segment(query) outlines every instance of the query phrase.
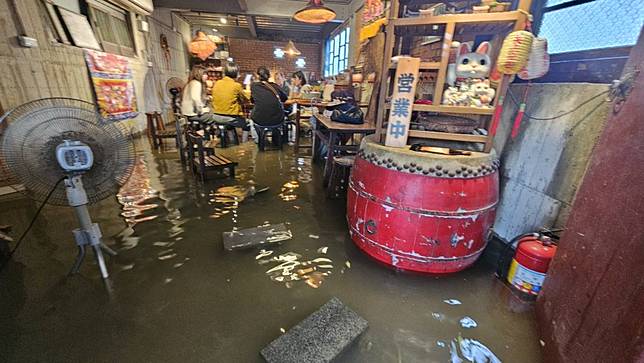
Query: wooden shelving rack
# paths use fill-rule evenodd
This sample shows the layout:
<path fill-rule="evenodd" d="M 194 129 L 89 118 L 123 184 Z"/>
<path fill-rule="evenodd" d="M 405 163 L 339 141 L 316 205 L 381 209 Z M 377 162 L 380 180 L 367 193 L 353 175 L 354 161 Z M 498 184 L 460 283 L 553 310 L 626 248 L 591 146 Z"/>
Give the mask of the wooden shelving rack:
<path fill-rule="evenodd" d="M 528 19 L 528 13 L 532 0 L 520 0 L 517 9 L 513 11 L 471 14 L 449 14 L 434 16 L 423 16 L 407 18 L 398 18 L 399 10 L 399 0 L 392 0 L 389 12 L 389 20 L 385 30 L 385 51 L 383 67 L 381 72 L 377 119 L 377 136 L 382 138 L 386 133 L 386 119 L 390 105 L 386 102 L 389 95 L 390 83 L 393 79 L 392 72 L 396 67 L 391 62 L 396 44 L 396 28 L 433 25 L 444 25 L 444 33 L 442 39 L 442 50 L 440 62 L 421 62 L 420 71 L 437 71 L 436 81 L 432 105 L 413 104 L 413 110 L 453 115 L 475 115 L 479 117 L 485 117 L 485 129 L 488 129 L 498 101 L 506 92 L 510 80 L 508 76 L 503 76 L 496 89 L 496 94 L 491 108 L 482 108 L 442 105 L 442 96 L 445 85 L 451 43 L 455 34 L 457 24 L 498 23 L 514 23 L 514 30 L 524 29 Z M 484 144 L 483 151 L 488 153 L 492 148 L 493 137 L 488 131 L 488 135 L 480 135 L 414 130 L 410 130 L 409 137 L 429 139 L 479 143 Z"/>

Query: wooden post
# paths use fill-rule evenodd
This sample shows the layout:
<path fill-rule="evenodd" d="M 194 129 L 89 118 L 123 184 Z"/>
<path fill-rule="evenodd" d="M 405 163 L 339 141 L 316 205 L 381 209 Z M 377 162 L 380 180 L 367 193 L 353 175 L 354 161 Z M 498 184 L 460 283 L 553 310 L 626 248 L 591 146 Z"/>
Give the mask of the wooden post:
<path fill-rule="evenodd" d="M 409 131 L 410 122 L 412 114 L 416 87 L 419 75 L 420 58 L 404 57 L 399 57 L 394 82 L 394 89 L 392 97 L 387 129 L 385 145 L 395 147 L 406 147 Z"/>
<path fill-rule="evenodd" d="M 376 140 L 381 143 L 384 131 L 383 127 L 386 110 L 385 104 L 388 92 L 389 70 L 390 65 L 393 54 L 393 50 L 395 39 L 395 27 L 392 20 L 398 18 L 399 4 L 399 0 L 392 0 L 390 6 L 388 18 L 390 20 L 385 28 L 385 38 L 384 57 L 380 74 L 379 75 L 380 80 L 378 99 L 378 109 L 376 119 Z"/>
<path fill-rule="evenodd" d="M 437 77 L 434 94 L 433 101 L 433 105 L 440 105 L 442 101 L 442 95 L 446 78 L 447 73 L 447 69 L 449 61 L 449 55 L 451 46 L 453 39 L 455 28 L 455 23 L 451 22 L 446 24 L 443 40 L 441 57 L 440 68 L 438 72 Z"/>

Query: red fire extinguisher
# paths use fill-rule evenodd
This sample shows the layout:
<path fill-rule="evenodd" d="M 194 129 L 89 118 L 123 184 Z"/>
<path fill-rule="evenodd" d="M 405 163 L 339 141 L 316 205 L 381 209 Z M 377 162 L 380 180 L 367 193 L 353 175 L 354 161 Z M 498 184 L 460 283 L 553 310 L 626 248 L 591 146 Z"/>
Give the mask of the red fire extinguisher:
<path fill-rule="evenodd" d="M 557 247 L 550 237 L 539 234 L 533 234 L 521 238 L 518 242 L 515 254 L 510 265 L 507 280 L 511 286 L 522 292 L 535 296 L 539 293 L 542 287 L 550 264 L 556 252 Z"/>

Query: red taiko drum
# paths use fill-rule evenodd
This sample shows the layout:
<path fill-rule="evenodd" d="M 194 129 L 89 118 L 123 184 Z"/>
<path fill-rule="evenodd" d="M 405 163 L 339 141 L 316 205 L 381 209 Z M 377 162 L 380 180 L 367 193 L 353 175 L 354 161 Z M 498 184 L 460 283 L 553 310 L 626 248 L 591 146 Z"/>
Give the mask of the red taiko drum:
<path fill-rule="evenodd" d="M 347 206 L 347 219 L 352 239 L 365 253 L 380 261 L 401 269 L 432 273 L 450 273 L 462 270 L 473 264 L 482 253 L 487 243 L 486 235 L 494 220 L 499 191 L 498 160 L 493 152 L 489 154 L 474 152 L 469 155 L 445 155 L 415 152 L 408 149 L 387 147 L 374 142 L 372 137 L 366 137 L 363 141 L 352 171 L 349 186 Z"/>

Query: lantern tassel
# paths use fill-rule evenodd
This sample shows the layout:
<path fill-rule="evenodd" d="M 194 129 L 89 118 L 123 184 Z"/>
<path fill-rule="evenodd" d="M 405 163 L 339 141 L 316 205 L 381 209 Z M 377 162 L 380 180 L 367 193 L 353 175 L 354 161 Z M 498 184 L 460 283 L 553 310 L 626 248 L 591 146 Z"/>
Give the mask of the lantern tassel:
<path fill-rule="evenodd" d="M 500 96 L 497 104 L 495 110 L 491 124 L 490 129 L 490 134 L 495 137 L 500 120 L 500 119 L 503 109 L 504 96 Z"/>
<path fill-rule="evenodd" d="M 511 135 L 512 139 L 516 138 L 518 134 L 523 116 L 525 112 L 526 105 L 525 103 L 521 103 L 517 114 L 515 119 Z"/>

